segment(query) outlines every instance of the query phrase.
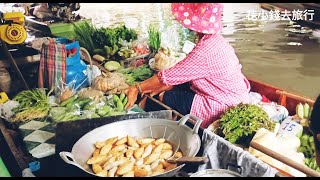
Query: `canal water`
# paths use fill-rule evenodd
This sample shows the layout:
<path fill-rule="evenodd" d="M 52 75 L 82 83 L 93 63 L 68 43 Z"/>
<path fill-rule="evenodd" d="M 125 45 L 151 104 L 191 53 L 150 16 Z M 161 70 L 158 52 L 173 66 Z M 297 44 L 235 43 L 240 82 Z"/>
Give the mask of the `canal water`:
<path fill-rule="evenodd" d="M 247 77 L 262 81 L 295 93 L 314 99 L 320 94 L 320 41 L 319 32 L 313 30 L 293 23 L 289 20 L 273 21 L 259 19 L 255 20 L 248 19 L 248 11 L 254 11 L 259 12 L 263 11 L 260 7 L 258 3 L 224 3 L 223 21 L 224 25 L 223 35 L 235 49 L 238 56 L 243 67 L 243 72 Z M 92 19 L 93 23 L 99 26 L 110 26 L 122 22 L 124 22 L 128 27 L 137 29 L 142 36 L 146 37 L 148 26 L 151 24 L 159 26 L 162 30 L 171 33 L 164 33 L 170 40 L 172 44 L 179 45 L 187 38 L 187 30 L 182 27 L 172 16 L 169 3 L 123 3 L 119 4 L 113 3 L 81 3 L 80 15 Z"/>

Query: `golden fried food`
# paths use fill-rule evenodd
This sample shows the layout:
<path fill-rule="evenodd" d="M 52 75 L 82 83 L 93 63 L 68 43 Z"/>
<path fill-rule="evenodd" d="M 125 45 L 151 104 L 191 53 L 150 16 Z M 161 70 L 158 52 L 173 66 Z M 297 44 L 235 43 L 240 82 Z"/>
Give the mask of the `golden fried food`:
<path fill-rule="evenodd" d="M 119 139 L 118 136 L 110 138 L 104 141 L 99 141 L 94 144 L 96 148 L 93 153 L 91 158 L 87 162 L 87 164 L 91 165 L 92 170 L 97 176 L 104 177 L 139 177 L 154 176 L 162 174 L 173 169 L 177 167 L 177 164 L 172 164 L 167 162 L 166 160 L 171 157 L 179 158 L 183 156 L 180 151 L 173 155 L 172 145 L 163 138 L 158 139 L 150 138 L 143 138 L 137 139 L 128 135 Z"/>

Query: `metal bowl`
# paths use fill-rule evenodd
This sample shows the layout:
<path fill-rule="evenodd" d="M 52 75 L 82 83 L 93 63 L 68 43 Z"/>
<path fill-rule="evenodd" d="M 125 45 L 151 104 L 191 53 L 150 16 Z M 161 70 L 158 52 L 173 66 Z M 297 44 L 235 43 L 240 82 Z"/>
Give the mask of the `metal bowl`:
<path fill-rule="evenodd" d="M 152 119 L 148 118 L 138 119 L 134 119 L 116 122 L 105 125 L 95 129 L 89 132 L 79 139 L 74 145 L 71 152 L 60 152 L 59 154 L 62 159 L 67 163 L 76 166 L 86 172 L 92 175 L 96 176 L 90 167 L 87 163 L 88 159 L 90 159 L 95 149 L 95 143 L 98 141 L 102 141 L 116 136 L 120 137 L 124 137 L 128 135 L 135 137 L 143 137 L 145 138 L 150 137 L 150 134 L 143 130 L 151 127 L 153 130 L 152 134 L 153 138 L 163 138 L 163 129 L 157 127 L 164 126 L 169 128 L 167 129 L 172 129 L 181 137 L 179 138 L 180 144 L 180 149 L 185 156 L 189 156 L 193 157 L 197 154 L 200 149 L 201 144 L 201 140 L 198 134 L 199 127 L 202 122 L 202 120 L 192 115 L 186 115 L 177 122 L 175 121 L 164 119 Z M 166 172 L 157 176 L 162 177 L 172 177 L 185 165 L 183 164 L 168 172 Z M 197 121 L 193 129 L 192 129 L 185 124 L 190 117 Z M 179 142 L 175 142 L 176 138 L 172 138 L 171 140 L 173 144 L 178 144 Z"/>

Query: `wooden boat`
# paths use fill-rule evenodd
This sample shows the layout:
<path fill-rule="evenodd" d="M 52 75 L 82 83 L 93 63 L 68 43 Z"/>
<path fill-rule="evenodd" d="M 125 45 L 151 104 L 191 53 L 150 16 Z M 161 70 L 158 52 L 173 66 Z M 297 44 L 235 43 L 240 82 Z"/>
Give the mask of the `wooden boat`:
<path fill-rule="evenodd" d="M 307 97 L 293 93 L 287 91 L 278 87 L 273 86 L 256 80 L 250 79 L 249 80 L 249 81 L 251 85 L 251 91 L 256 92 L 262 95 L 264 95 L 270 100 L 276 102 L 280 105 L 285 106 L 288 110 L 290 115 L 295 115 L 296 109 L 296 105 L 301 102 L 302 103 L 308 103 L 312 107 L 315 101 Z"/>
<path fill-rule="evenodd" d="M 314 101 L 310 99 L 303 96 L 288 92 L 282 89 L 253 79 L 249 79 L 251 86 L 253 92 L 257 92 L 265 96 L 272 101 L 278 102 L 280 104 L 286 107 L 289 111 L 291 115 L 295 115 L 295 109 L 296 105 L 300 102 L 306 102 L 313 106 Z M 19 140 L 18 136 L 18 132 L 15 131 L 6 127 L 3 119 L 0 118 L 0 127 L 3 137 L 0 136 L 0 142 L 5 142 L 8 146 L 9 151 L 5 154 L 12 154 L 14 158 L 10 158 L 9 162 L 5 162 L 5 164 L 10 164 L 6 167 L 12 167 L 12 164 L 15 164 L 15 172 L 20 166 L 20 172 L 25 168 L 30 161 L 30 155 L 22 150 L 19 144 Z M 151 97 L 150 98 L 166 108 L 166 109 L 171 110 L 178 116 L 182 116 L 180 113 L 160 102 Z M 280 173 L 276 176 L 290 176 L 290 175 L 280 171 Z M 306 171 L 311 171 L 311 169 L 305 167 Z M 47 167 L 43 167 L 42 171 L 48 171 L 44 169 Z M 193 122 L 190 120 L 191 124 Z"/>
<path fill-rule="evenodd" d="M 276 102 L 280 105 L 286 107 L 289 112 L 289 115 L 294 116 L 296 113 L 296 107 L 298 103 L 307 103 L 311 106 L 314 106 L 315 101 L 311 99 L 304 96 L 292 93 L 278 87 L 256 80 L 248 78 L 251 86 L 251 92 L 256 92 L 266 97 L 271 101 Z M 255 142 L 251 142 L 250 146 L 285 164 L 298 170 L 312 177 L 319 177 L 320 175 L 319 173 L 311 169 L 306 166 L 298 164 L 290 159 L 284 157 L 280 154 L 271 150 L 266 147 L 264 147 Z M 182 117 L 183 115 L 171 108 L 157 100 L 149 96 L 146 96 L 161 105 L 165 108 L 172 111 L 177 116 Z M 280 172 L 275 176 L 286 177 L 293 177 L 293 176 L 280 169 L 273 167 Z M 310 131 L 306 126 L 305 129 L 306 131 Z M 196 123 L 190 120 L 193 124 Z"/>

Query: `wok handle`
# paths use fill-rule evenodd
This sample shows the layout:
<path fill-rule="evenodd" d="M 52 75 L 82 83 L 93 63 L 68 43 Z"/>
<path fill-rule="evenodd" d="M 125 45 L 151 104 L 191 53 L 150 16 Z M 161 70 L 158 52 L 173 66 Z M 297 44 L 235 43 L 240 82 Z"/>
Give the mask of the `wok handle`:
<path fill-rule="evenodd" d="M 59 154 L 62 159 L 67 163 L 75 166 L 83 170 L 83 168 L 75 162 L 74 158 L 72 154 L 73 153 L 67 152 L 60 152 Z M 71 160 L 68 159 L 70 158 Z"/>
<path fill-rule="evenodd" d="M 206 157 L 181 157 L 177 159 L 168 159 L 167 162 L 170 163 L 184 164 L 186 163 L 190 164 L 188 163 L 199 164 L 204 164 L 208 162 L 210 160 Z"/>
<path fill-rule="evenodd" d="M 194 120 L 196 120 L 196 122 L 193 129 L 193 134 L 198 134 L 198 131 L 203 120 L 193 115 L 189 114 L 186 115 L 179 120 L 178 124 L 179 126 L 184 125 L 185 125 L 185 124 L 190 118 Z"/>

